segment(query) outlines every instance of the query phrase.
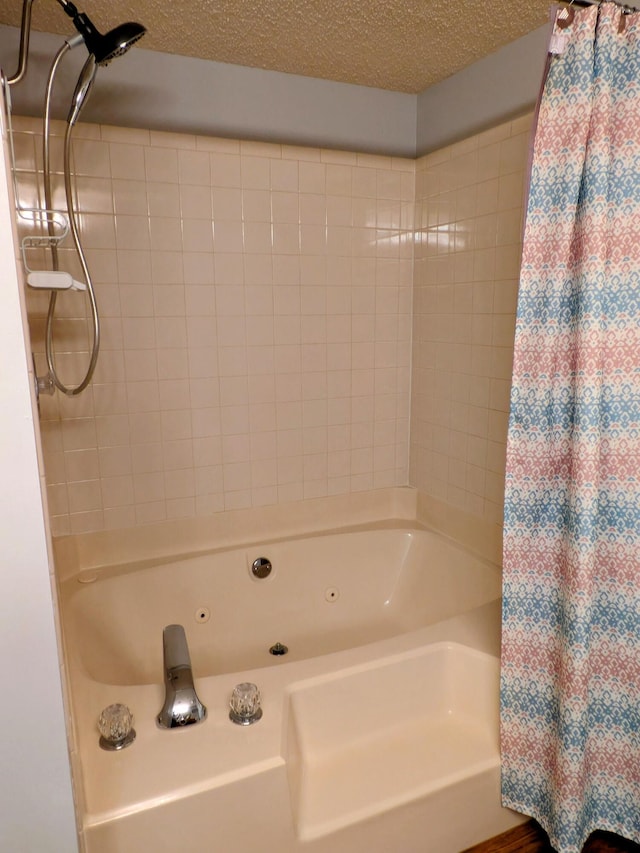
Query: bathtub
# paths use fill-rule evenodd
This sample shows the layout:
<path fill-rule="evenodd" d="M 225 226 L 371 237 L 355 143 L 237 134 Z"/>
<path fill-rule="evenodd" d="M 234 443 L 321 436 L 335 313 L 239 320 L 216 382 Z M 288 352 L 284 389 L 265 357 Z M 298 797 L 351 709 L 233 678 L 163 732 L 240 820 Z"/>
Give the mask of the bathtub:
<path fill-rule="evenodd" d="M 454 853 L 516 825 L 522 818 L 499 806 L 498 657 L 500 574 L 495 567 L 434 532 L 406 522 L 252 542 L 245 545 L 80 569 L 59 583 L 67 675 L 72 703 L 82 831 L 87 853 L 143 853 L 186 848 L 221 853 L 267 850 L 279 853 L 389 853 Z M 162 629 L 173 622 L 185 626 L 197 693 L 209 710 L 205 722 L 178 730 L 160 730 L 155 721 L 163 700 Z M 126 703 L 135 715 L 135 744 L 116 754 L 98 747 L 97 718 L 101 709 L 114 702 Z M 262 694 L 263 718 L 253 726 L 236 726 L 228 718 L 228 702 L 235 683 L 256 682 Z M 270 574 L 259 579 L 251 569 L 256 560 L 270 561 Z M 288 647 L 286 655 L 269 653 L 274 644 Z"/>

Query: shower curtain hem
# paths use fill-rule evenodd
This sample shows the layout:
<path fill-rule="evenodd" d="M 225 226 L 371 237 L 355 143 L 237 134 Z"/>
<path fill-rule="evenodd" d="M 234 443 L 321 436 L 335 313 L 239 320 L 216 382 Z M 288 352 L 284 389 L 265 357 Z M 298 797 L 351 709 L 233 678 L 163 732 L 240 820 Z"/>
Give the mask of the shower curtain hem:
<path fill-rule="evenodd" d="M 537 809 L 503 795 L 501 800 L 502 806 L 529 817 L 537 822 L 548 836 L 550 845 L 556 853 L 581 853 L 590 835 L 597 831 L 609 832 L 634 843 L 640 844 L 640 833 L 630 834 L 621 825 L 613 825 L 606 821 L 596 824 L 590 824 L 588 829 L 582 834 L 579 845 L 573 846 L 561 847 L 554 834 L 549 831 L 548 822 Z"/>

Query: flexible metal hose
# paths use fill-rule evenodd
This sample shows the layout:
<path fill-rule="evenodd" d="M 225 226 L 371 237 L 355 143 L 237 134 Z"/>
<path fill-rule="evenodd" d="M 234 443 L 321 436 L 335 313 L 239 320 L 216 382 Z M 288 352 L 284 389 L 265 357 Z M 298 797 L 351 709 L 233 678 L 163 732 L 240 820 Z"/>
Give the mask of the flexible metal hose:
<path fill-rule="evenodd" d="M 73 189 L 71 179 L 71 141 L 73 126 L 68 122 L 64 142 L 64 161 L 63 165 L 67 212 L 72 239 L 82 267 L 91 308 L 93 341 L 89 363 L 85 376 L 76 387 L 69 387 L 61 381 L 56 371 L 53 348 L 53 327 L 57 297 L 57 291 L 51 290 L 46 321 L 45 338 L 45 352 L 49 376 L 56 388 L 68 396 L 78 395 L 87 387 L 92 378 L 98 358 L 100 339 L 100 325 L 95 292 L 83 249 L 80 240 L 73 203 Z M 52 199 L 50 162 L 50 126 L 51 96 L 55 75 L 60 62 L 71 46 L 65 42 L 56 55 L 49 74 L 45 96 L 43 138 L 43 169 L 45 206 L 48 211 L 53 209 Z M 54 270 L 59 270 L 59 262 L 57 246 L 51 243 L 51 257 Z M 54 223 L 48 219 L 49 236 L 54 237 Z"/>

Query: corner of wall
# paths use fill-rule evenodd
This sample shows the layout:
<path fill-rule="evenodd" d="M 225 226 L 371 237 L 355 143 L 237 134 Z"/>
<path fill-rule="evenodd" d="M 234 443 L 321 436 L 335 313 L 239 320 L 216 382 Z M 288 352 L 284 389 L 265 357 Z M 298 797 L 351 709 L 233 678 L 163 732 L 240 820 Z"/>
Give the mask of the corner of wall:
<path fill-rule="evenodd" d="M 420 156 L 521 115 L 531 110 L 537 99 L 546 59 L 550 27 L 546 25 L 509 44 L 419 94 L 417 106 L 416 156 Z"/>
<path fill-rule="evenodd" d="M 417 518 L 421 522 L 454 540 L 486 560 L 499 566 L 502 566 L 502 526 L 454 507 L 425 493 L 419 492 L 417 498 Z"/>

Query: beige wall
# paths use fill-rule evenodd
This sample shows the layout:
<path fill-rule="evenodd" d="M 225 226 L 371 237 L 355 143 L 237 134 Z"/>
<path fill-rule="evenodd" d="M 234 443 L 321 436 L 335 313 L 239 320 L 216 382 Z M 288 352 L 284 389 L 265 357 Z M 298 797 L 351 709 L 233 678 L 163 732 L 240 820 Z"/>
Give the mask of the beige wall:
<path fill-rule="evenodd" d="M 456 509 L 498 525 L 502 523 L 504 468 L 523 212 L 523 200 L 531 117 L 526 115 L 417 160 L 410 482 L 425 494 Z"/>
<path fill-rule="evenodd" d="M 83 239 L 94 275 L 102 320 L 102 347 L 93 385 L 78 398 L 41 398 L 41 420 L 53 533 L 90 531 L 407 483 L 412 271 L 412 236 L 415 162 L 411 160 L 91 125 L 79 126 L 73 152 Z M 56 345 L 60 374 L 74 384 L 82 377 L 87 355 L 72 351 L 85 326 L 85 300 L 75 292 L 59 299 Z M 22 205 L 34 204 L 33 162 L 39 148 L 37 123 L 23 118 L 15 123 Z M 41 373 L 46 295 L 29 293 L 33 343 Z M 78 271 L 71 249 L 63 253 L 64 268 Z M 59 168 L 60 138 L 54 140 L 55 165 Z M 30 262 L 36 267 L 44 261 L 33 251 Z"/>
<path fill-rule="evenodd" d="M 530 115 L 477 135 L 415 161 L 369 155 L 90 125 L 79 126 L 74 152 L 82 230 L 97 288 L 103 325 L 103 345 L 94 383 L 80 398 L 43 398 L 41 416 L 53 529 L 56 534 L 132 526 L 167 519 L 409 483 L 429 497 L 495 525 L 501 524 L 505 445 Z M 75 293 L 60 299 L 56 339 L 60 372 L 71 381 L 80 381 L 87 355 L 74 353 L 72 343 L 86 326 L 84 300 Z M 38 154 L 38 124 L 22 118 L 17 125 L 16 142 L 23 205 L 35 202 L 33 163 Z M 42 373 L 45 295 L 31 293 L 29 300 L 34 346 Z M 72 251 L 63 252 L 66 269 L 77 268 Z M 58 166 L 60 138 L 53 139 Z M 410 431 L 408 423 L 410 385 L 412 389 Z M 45 263 L 33 252 L 34 265 Z"/>

